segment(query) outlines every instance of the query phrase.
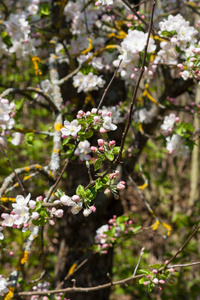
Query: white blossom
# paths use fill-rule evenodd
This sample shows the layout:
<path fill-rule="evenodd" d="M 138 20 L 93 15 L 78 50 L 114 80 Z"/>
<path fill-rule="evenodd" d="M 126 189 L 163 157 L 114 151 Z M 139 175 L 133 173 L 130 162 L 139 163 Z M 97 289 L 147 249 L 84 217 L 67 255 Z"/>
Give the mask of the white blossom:
<path fill-rule="evenodd" d="M 109 231 L 109 225 L 107 224 L 102 226 L 96 230 L 95 241 L 97 243 L 103 244 L 107 241 L 106 240 L 107 235 L 105 233 Z"/>
<path fill-rule="evenodd" d="M 103 121 L 103 128 L 105 128 L 107 130 L 111 130 L 113 131 L 117 129 L 117 126 L 112 123 L 112 118 L 108 116 L 105 116 L 103 119 L 104 123 Z"/>
<path fill-rule="evenodd" d="M 180 74 L 183 79 L 186 80 L 189 78 L 190 74 L 190 72 L 186 70 L 180 73 Z"/>
<path fill-rule="evenodd" d="M 81 128 L 81 125 L 78 125 L 78 120 L 73 120 L 72 122 L 66 121 L 64 121 L 64 128 L 61 129 L 62 136 L 68 136 L 70 135 L 75 136 Z"/>
<path fill-rule="evenodd" d="M 1 98 L 0 99 L 0 127 L 5 130 L 6 129 L 10 129 L 14 126 L 15 122 L 13 118 L 12 119 L 10 115 L 14 110 L 15 106 L 14 103 L 9 103 L 9 100 Z"/>
<path fill-rule="evenodd" d="M 88 73 L 90 74 L 84 75 L 80 72 L 73 77 L 73 84 L 75 88 L 78 88 L 77 92 L 80 93 L 81 91 L 86 92 L 92 91 L 93 90 L 97 90 L 102 87 L 104 86 L 105 82 L 100 76 L 94 75 L 92 72 Z"/>
<path fill-rule="evenodd" d="M 3 240 L 4 239 L 4 235 L 1 231 L 4 229 L 2 228 L 4 227 L 0 226 L 0 240 Z"/>
<path fill-rule="evenodd" d="M 184 145 L 184 140 L 182 140 L 180 136 L 176 134 L 175 134 L 171 137 L 167 137 L 166 139 L 167 143 L 166 147 L 170 154 L 173 154 L 173 156 L 181 156 L 186 158 L 188 156 L 189 152 L 189 147 L 186 145 Z"/>
<path fill-rule="evenodd" d="M 173 114 L 168 115 L 170 116 L 165 116 L 163 124 L 161 125 L 161 129 L 163 130 L 165 135 L 166 135 L 172 132 L 174 124 L 175 124 L 176 116 L 176 115 L 172 113 Z"/>
<path fill-rule="evenodd" d="M 6 213 L 3 213 L 1 216 L 4 220 L 2 223 L 3 226 L 12 227 L 14 224 L 14 216 Z"/>
<path fill-rule="evenodd" d="M 80 160 L 86 160 L 86 161 L 90 159 L 90 155 L 87 154 L 91 152 L 90 145 L 90 143 L 86 140 L 84 141 L 79 142 L 78 146 L 74 153 L 75 155 L 79 156 Z"/>
<path fill-rule="evenodd" d="M 5 278 L 4 279 L 2 275 L 0 275 L 0 295 L 2 296 L 6 294 L 9 290 L 8 287 L 7 289 L 8 284 Z"/>
<path fill-rule="evenodd" d="M 113 4 L 113 0 L 98 0 L 98 4 L 99 3 L 103 5 L 107 5 L 108 6 Z"/>

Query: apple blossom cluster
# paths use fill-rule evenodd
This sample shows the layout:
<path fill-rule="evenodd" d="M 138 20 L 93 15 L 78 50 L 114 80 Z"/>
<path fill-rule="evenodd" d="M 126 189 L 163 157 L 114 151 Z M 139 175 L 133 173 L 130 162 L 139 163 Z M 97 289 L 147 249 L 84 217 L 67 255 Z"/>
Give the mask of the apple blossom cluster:
<path fill-rule="evenodd" d="M 86 217 L 90 215 L 91 213 L 96 211 L 96 209 L 94 205 L 92 206 L 87 205 L 87 203 L 86 199 L 82 199 L 78 196 L 80 195 L 73 195 L 72 197 L 66 196 L 68 195 L 63 195 L 60 199 L 60 201 L 64 206 L 68 206 L 72 208 L 71 209 L 72 214 L 78 214 L 83 208 L 83 214 Z M 83 202 L 85 206 L 84 210 L 83 207 Z"/>
<path fill-rule="evenodd" d="M 96 2 L 95 3 L 96 6 L 100 5 L 100 4 L 109 6 L 113 4 L 113 0 L 99 0 Z"/>
<path fill-rule="evenodd" d="M 200 84 L 200 56 L 199 58 L 200 52 L 200 42 L 199 40 L 197 47 L 193 47 L 189 57 L 188 57 L 185 65 L 181 64 L 178 64 L 179 69 L 181 70 L 180 75 L 184 80 L 187 80 L 189 78 L 193 78 L 197 80 Z"/>
<path fill-rule="evenodd" d="M 63 209 L 56 209 L 56 207 L 42 207 L 43 196 L 36 197 L 36 201 L 30 199 L 31 197 L 30 192 L 26 198 L 21 195 L 16 196 L 16 203 L 12 204 L 13 209 L 10 214 L 6 213 L 2 213 L 1 218 L 3 219 L 2 226 L 5 227 L 11 227 L 20 229 L 21 227 L 23 233 L 28 230 L 33 231 L 34 226 L 45 225 L 48 221 L 50 225 L 54 225 L 56 223 L 53 221 L 53 217 L 60 218 L 63 216 Z M 55 200 L 54 204 L 56 205 L 58 204 Z"/>
<path fill-rule="evenodd" d="M 151 122 L 155 116 L 155 114 L 149 110 L 148 111 L 145 107 L 140 109 L 139 109 L 134 112 L 133 117 L 133 121 L 136 122 L 142 123 L 146 124 L 151 123 Z"/>
<path fill-rule="evenodd" d="M 133 30 L 129 29 L 127 35 L 122 42 L 119 48 L 119 52 L 122 53 L 117 57 L 119 58 L 112 63 L 117 67 L 120 64 L 119 70 L 121 77 L 130 81 L 132 79 L 137 79 L 139 75 L 140 70 L 138 67 L 138 63 L 140 59 L 140 53 L 144 50 L 147 40 L 147 33 L 141 32 L 143 31 Z M 151 38 L 150 38 L 147 51 L 150 53 L 154 52 L 156 49 L 155 41 Z M 148 76 L 148 71 L 146 68 L 145 72 Z"/>
<path fill-rule="evenodd" d="M 185 158 L 187 158 L 189 154 L 189 147 L 183 143 L 185 142 L 178 134 L 174 134 L 170 137 L 167 137 L 166 139 L 167 145 L 166 143 L 166 147 L 170 154 L 173 154 L 173 156 L 181 156 Z"/>
<path fill-rule="evenodd" d="M 152 271 L 148 270 L 141 270 L 146 276 L 139 280 L 139 283 L 145 286 L 147 286 L 150 291 L 155 288 L 157 288 L 160 292 L 162 289 L 162 287 L 169 279 L 171 284 L 174 282 L 170 280 L 170 274 L 171 276 L 175 271 L 175 269 L 171 268 L 172 269 L 168 269 L 163 273 L 159 273 L 157 269 L 153 269 Z M 165 265 L 163 264 L 161 265 L 154 265 L 157 267 L 161 267 Z M 165 263 L 166 264 L 168 261 L 165 262 Z"/>
<path fill-rule="evenodd" d="M 118 217 L 115 215 L 107 222 L 109 223 L 102 226 L 96 230 L 95 241 L 96 245 L 94 249 L 102 254 L 107 254 L 109 248 L 112 247 L 115 242 L 123 235 L 127 235 L 135 233 L 141 228 L 139 227 L 135 227 L 132 220 L 128 220 L 128 217 Z"/>
<path fill-rule="evenodd" d="M 173 130 L 173 126 L 174 128 L 175 123 L 179 122 L 179 117 L 176 117 L 176 115 L 172 113 L 168 116 L 165 116 L 164 119 L 164 121 L 162 125 L 161 126 L 162 133 L 164 136 L 168 136 L 171 135 L 171 134 Z"/>
<path fill-rule="evenodd" d="M 166 147 L 170 154 L 173 154 L 173 156 L 181 156 L 187 158 L 187 157 L 189 154 L 189 148 L 186 144 L 185 146 L 185 141 L 180 135 L 176 134 L 176 133 L 172 135 L 174 127 L 175 124 L 179 122 L 179 117 L 175 117 L 177 116 L 173 113 L 168 116 L 165 116 L 163 124 L 161 126 L 162 133 L 166 138 Z"/>
<path fill-rule="evenodd" d="M 0 128 L 5 131 L 5 130 L 10 129 L 14 126 L 15 122 L 13 118 L 13 117 L 15 114 L 15 104 L 12 102 L 11 104 L 8 99 L 6 99 L 0 98 Z"/>
<path fill-rule="evenodd" d="M 50 286 L 50 283 L 46 281 L 42 282 L 44 283 L 39 283 L 35 286 L 32 287 L 33 291 L 38 291 L 36 292 L 43 291 L 48 291 Z M 71 300 L 64 297 L 63 299 L 63 293 L 59 293 L 56 295 L 54 295 L 52 299 L 55 300 Z M 43 297 L 36 295 L 32 295 L 34 296 L 31 296 L 30 300 L 39 300 L 39 299 L 43 300 L 47 300 L 50 298 L 46 296 L 43 296 Z"/>
<path fill-rule="evenodd" d="M 86 129 L 90 126 L 90 128 L 92 124 L 100 133 L 104 133 L 108 131 L 112 131 L 117 129 L 116 125 L 111 122 L 113 122 L 112 117 L 112 111 L 108 110 L 101 110 L 97 111 L 97 110 L 98 109 L 94 108 L 92 110 L 85 113 L 83 110 L 80 110 L 77 115 L 77 118 L 70 122 L 66 120 L 64 122 L 64 127 L 60 129 L 62 136 L 63 139 L 67 139 L 69 137 L 73 137 L 74 139 L 78 138 L 81 132 Z M 83 158 L 85 153 L 86 155 L 90 152 L 89 147 L 90 146 L 88 141 L 85 141 L 85 143 L 79 143 L 78 148 L 75 153 L 76 155 L 81 154 L 79 155 L 83 154 L 82 157 Z M 115 123 L 117 119 L 118 123 L 119 121 L 119 112 L 118 112 L 116 113 L 115 114 Z"/>
<path fill-rule="evenodd" d="M 181 14 L 179 14 L 174 16 L 169 14 L 168 18 L 159 23 L 159 29 L 160 27 L 159 35 L 164 36 L 170 37 L 170 41 L 166 40 L 161 42 L 160 45 L 161 50 L 158 52 L 156 57 L 154 61 L 155 64 L 162 63 L 177 65 L 179 69 L 181 69 L 180 75 L 185 81 L 190 77 L 195 77 L 198 81 L 200 74 L 198 69 L 199 63 L 198 58 L 194 56 L 199 54 L 199 45 L 196 38 L 198 31 L 192 26 L 190 26 L 189 22 L 184 19 Z M 179 58 L 181 57 L 182 63 L 178 63 Z M 183 70 L 184 68 L 185 66 L 188 70 Z M 193 62 L 196 61 L 196 63 Z"/>
<path fill-rule="evenodd" d="M 78 86 L 77 92 L 80 93 L 81 91 L 85 92 L 89 92 L 95 90 L 97 90 L 105 85 L 105 80 L 102 79 L 101 76 L 94 75 L 91 71 L 89 74 L 85 75 L 80 72 L 78 72 L 78 74 L 73 77 L 73 84 L 76 89 Z"/>

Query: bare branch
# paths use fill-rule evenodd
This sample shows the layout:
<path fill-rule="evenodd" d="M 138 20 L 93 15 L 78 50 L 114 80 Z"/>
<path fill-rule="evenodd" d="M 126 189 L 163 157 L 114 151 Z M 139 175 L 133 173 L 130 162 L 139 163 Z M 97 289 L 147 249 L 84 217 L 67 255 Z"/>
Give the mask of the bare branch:
<path fill-rule="evenodd" d="M 4 146 L 3 148 L 3 144 L 0 144 L 3 152 L 7 159 L 7 160 L 9 163 L 13 171 L 13 172 L 15 175 L 18 181 L 23 193 L 26 198 L 27 194 L 23 185 L 18 175 L 13 166 L 13 165 L 10 160 L 8 156 L 5 151 Z"/>
<path fill-rule="evenodd" d="M 14 94 L 16 93 L 25 95 L 24 92 L 33 92 L 38 94 L 44 97 L 48 102 L 52 108 L 55 112 L 58 112 L 58 108 L 57 107 L 54 103 L 51 97 L 46 93 L 42 90 L 38 88 L 30 87 L 28 87 L 23 89 L 13 88 L 9 88 L 4 91 L 0 96 L 1 97 L 3 98 L 9 95 L 10 94 Z"/>

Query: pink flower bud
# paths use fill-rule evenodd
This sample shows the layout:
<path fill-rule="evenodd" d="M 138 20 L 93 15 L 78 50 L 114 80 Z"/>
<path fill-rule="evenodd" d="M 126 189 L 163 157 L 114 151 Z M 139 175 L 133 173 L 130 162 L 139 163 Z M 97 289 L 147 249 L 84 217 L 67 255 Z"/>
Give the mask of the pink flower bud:
<path fill-rule="evenodd" d="M 91 111 L 91 113 L 96 114 L 97 113 L 97 109 L 95 108 L 94 107 Z"/>
<path fill-rule="evenodd" d="M 169 260 L 167 260 L 163 263 L 168 264 Z"/>
<path fill-rule="evenodd" d="M 96 207 L 94 205 L 90 207 L 91 211 L 92 212 L 96 212 Z"/>
<path fill-rule="evenodd" d="M 95 123 L 98 123 L 100 121 L 100 117 L 98 116 L 94 116 L 94 118 L 93 118 Z"/>
<path fill-rule="evenodd" d="M 180 119 L 178 118 L 180 117 L 176 117 L 175 119 L 175 123 L 178 123 Z"/>
<path fill-rule="evenodd" d="M 158 278 L 155 278 L 151 281 L 155 284 L 158 284 L 159 281 Z"/>
<path fill-rule="evenodd" d="M 155 275 L 159 272 L 155 269 L 153 269 L 152 273 Z"/>
<path fill-rule="evenodd" d="M 86 114 L 86 117 L 89 117 L 91 114 L 91 112 L 87 111 L 89 112 L 86 112 L 85 116 Z"/>
<path fill-rule="evenodd" d="M 36 205 L 36 201 L 32 200 L 29 201 L 29 206 L 31 209 L 35 209 Z"/>
<path fill-rule="evenodd" d="M 37 220 L 39 217 L 39 213 L 37 212 L 32 212 L 32 215 L 31 216 L 33 220 Z"/>
<path fill-rule="evenodd" d="M 42 196 L 38 196 L 36 199 L 36 201 L 43 201 L 43 197 Z"/>
<path fill-rule="evenodd" d="M 99 139 L 97 140 L 98 146 L 102 147 L 100 146 L 102 146 L 106 143 L 105 142 L 103 139 Z"/>
<path fill-rule="evenodd" d="M 96 152 L 97 151 L 97 147 L 93 146 L 90 147 L 92 148 L 90 148 L 92 152 Z"/>
<path fill-rule="evenodd" d="M 181 70 L 182 70 L 184 66 L 182 65 L 184 64 L 177 64 L 177 67 Z"/>
<path fill-rule="evenodd" d="M 116 141 L 112 140 L 109 142 L 109 146 L 114 146 L 116 143 Z"/>
<path fill-rule="evenodd" d="M 50 219 L 49 222 L 49 224 L 53 226 L 54 224 L 55 226 L 55 221 Z"/>
<path fill-rule="evenodd" d="M 98 151 L 99 150 L 101 152 L 105 151 L 104 150 L 104 148 L 103 147 L 99 147 Z"/>
<path fill-rule="evenodd" d="M 80 197 L 77 195 L 73 195 L 72 198 L 73 201 L 77 203 L 78 202 L 80 202 Z"/>
<path fill-rule="evenodd" d="M 71 199 L 69 196 L 65 195 L 64 195 L 60 198 L 60 202 L 64 205 L 68 205 L 70 203 Z"/>
<path fill-rule="evenodd" d="M 122 181 L 117 184 L 117 189 L 121 190 L 125 189 L 125 186 L 122 182 Z"/>
<path fill-rule="evenodd" d="M 106 129 L 102 127 L 101 127 L 99 131 L 101 133 L 106 133 Z"/>
<path fill-rule="evenodd" d="M 83 110 L 79 110 L 78 113 L 78 115 L 82 115 L 81 116 L 85 115 L 85 112 Z"/>
<path fill-rule="evenodd" d="M 64 211 L 62 209 L 58 209 L 57 211 L 56 209 L 55 215 L 57 218 L 61 218 L 63 215 Z"/>
<path fill-rule="evenodd" d="M 109 194 L 110 193 L 110 189 L 107 188 L 104 192 L 104 194 Z"/>
<path fill-rule="evenodd" d="M 164 284 L 166 282 L 162 279 L 160 280 L 159 281 L 160 284 Z"/>
<path fill-rule="evenodd" d="M 147 281 L 146 281 L 142 284 L 145 286 L 146 286 L 151 282 Z"/>

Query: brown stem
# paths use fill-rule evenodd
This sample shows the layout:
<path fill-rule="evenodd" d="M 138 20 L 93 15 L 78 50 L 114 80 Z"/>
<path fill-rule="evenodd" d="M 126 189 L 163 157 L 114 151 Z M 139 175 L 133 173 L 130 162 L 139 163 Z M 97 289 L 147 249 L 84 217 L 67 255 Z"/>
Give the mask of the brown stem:
<path fill-rule="evenodd" d="M 139 90 L 139 85 L 142 78 L 143 74 L 145 70 L 145 63 L 147 52 L 149 42 L 151 31 L 153 24 L 153 17 L 155 6 L 155 1 L 153 1 L 152 6 L 151 16 L 150 21 L 148 32 L 148 34 L 144 51 L 144 53 L 141 70 L 135 87 L 131 102 L 130 109 L 129 107 L 128 121 L 124 131 L 122 137 L 119 154 L 118 155 L 114 162 L 115 163 L 120 161 L 123 150 L 126 137 L 128 133 L 129 129 L 131 125 L 132 115 L 133 109 L 135 102 L 137 94 L 138 88 Z"/>
<path fill-rule="evenodd" d="M 163 270 L 165 270 L 167 267 L 178 255 L 185 247 L 193 237 L 200 228 L 200 225 L 198 225 L 198 226 L 193 232 L 190 236 L 185 242 L 174 255 L 165 265 L 162 269 Z"/>

